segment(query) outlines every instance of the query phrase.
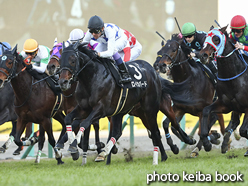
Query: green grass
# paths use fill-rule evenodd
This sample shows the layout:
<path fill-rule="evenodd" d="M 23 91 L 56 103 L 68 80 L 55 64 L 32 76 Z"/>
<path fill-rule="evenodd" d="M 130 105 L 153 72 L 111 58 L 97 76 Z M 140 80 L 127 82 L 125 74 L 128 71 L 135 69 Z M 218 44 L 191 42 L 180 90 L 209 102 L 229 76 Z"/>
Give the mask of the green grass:
<path fill-rule="evenodd" d="M 210 152 L 201 151 L 199 158 L 189 158 L 190 151 L 182 151 L 177 155 L 175 155 L 170 152 L 167 153 L 169 157 L 166 162 L 161 162 L 157 165 L 152 165 L 152 154 L 147 152 L 135 152 L 133 160 L 134 161 L 126 162 L 123 153 L 112 156 L 112 163 L 110 166 L 106 166 L 104 162 L 96 163 L 94 161 L 95 156 L 92 155 L 88 157 L 88 161 L 85 166 L 81 166 L 82 156 L 76 161 L 72 161 L 71 158 L 64 158 L 65 164 L 58 166 L 56 164 L 56 160 L 41 159 L 41 164 L 35 164 L 33 160 L 0 161 L 0 185 L 6 186 L 11 185 L 19 186 L 20 185 L 31 186 L 35 185 L 50 186 L 61 186 L 65 185 L 72 186 L 82 185 L 93 186 L 112 186 L 147 185 L 147 174 L 152 174 L 155 170 L 157 174 L 177 174 L 181 177 L 180 181 L 176 183 L 168 182 L 153 182 L 149 185 L 168 185 L 172 184 L 179 185 L 216 185 L 220 186 L 225 185 L 242 185 L 246 186 L 248 183 L 247 159 L 243 155 L 246 149 L 234 149 L 226 154 L 221 154 L 219 150 L 213 150 Z M 211 182 L 183 182 L 182 179 L 182 174 L 184 170 L 188 173 L 196 174 L 196 171 L 201 171 L 202 174 L 211 174 L 213 181 Z M 244 182 L 229 183 L 221 182 L 215 182 L 215 172 L 217 171 L 222 174 L 235 174 L 238 170 L 243 176 Z"/>

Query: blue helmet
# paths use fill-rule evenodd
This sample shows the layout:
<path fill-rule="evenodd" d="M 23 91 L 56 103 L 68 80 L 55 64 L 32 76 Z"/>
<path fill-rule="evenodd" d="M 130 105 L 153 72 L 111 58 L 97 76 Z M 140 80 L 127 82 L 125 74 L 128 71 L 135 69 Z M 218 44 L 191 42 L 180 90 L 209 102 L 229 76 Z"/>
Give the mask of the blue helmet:
<path fill-rule="evenodd" d="M 0 55 L 2 55 L 3 51 L 2 50 L 2 46 L 5 52 L 6 49 L 7 50 L 11 50 L 12 47 L 11 46 L 8 42 L 0 42 Z"/>

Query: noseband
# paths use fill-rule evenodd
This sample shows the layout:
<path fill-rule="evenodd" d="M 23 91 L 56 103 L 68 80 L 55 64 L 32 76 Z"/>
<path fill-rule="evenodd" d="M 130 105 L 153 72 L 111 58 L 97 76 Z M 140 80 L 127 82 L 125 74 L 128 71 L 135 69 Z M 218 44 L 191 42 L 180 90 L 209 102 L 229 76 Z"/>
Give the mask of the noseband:
<path fill-rule="evenodd" d="M 176 56 L 174 60 L 169 54 L 165 53 L 164 53 L 161 55 L 156 56 L 162 58 L 163 56 L 167 56 L 171 61 L 171 64 L 169 65 L 168 66 L 169 69 L 171 69 L 175 66 L 181 65 L 182 64 L 188 61 L 188 59 L 184 60 L 185 61 L 177 62 L 177 61 L 179 57 L 179 53 L 183 51 L 182 50 L 181 46 L 178 41 L 174 41 L 178 43 L 177 55 Z M 164 45 L 163 47 L 165 47 Z"/>

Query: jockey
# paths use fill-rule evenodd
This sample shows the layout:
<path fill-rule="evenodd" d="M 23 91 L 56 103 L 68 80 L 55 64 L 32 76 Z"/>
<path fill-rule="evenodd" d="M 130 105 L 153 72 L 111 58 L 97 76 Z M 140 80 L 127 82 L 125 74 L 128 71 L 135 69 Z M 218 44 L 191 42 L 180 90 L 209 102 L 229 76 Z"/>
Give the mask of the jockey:
<path fill-rule="evenodd" d="M 89 29 L 86 33 L 83 42 L 91 44 L 91 48 L 97 52 L 97 55 L 103 58 L 108 58 L 113 57 L 117 64 L 120 72 L 121 78 L 120 82 L 122 83 L 131 82 L 131 77 L 125 64 L 123 61 L 130 61 L 134 60 L 141 54 L 142 48 L 140 44 L 133 35 L 129 32 L 121 28 L 114 24 L 110 23 L 104 23 L 100 17 L 95 15 L 90 18 L 88 24 Z"/>
<path fill-rule="evenodd" d="M 203 65 L 202 65 L 199 59 L 199 52 L 203 47 L 205 39 L 207 35 L 207 33 L 203 31 L 197 31 L 195 25 L 189 21 L 182 26 L 182 35 L 184 39 L 185 44 L 190 48 L 191 48 L 192 52 L 190 53 L 189 57 L 193 58 L 196 62 L 199 62 L 200 66 L 203 67 L 206 72 L 210 77 L 210 78 L 215 86 L 217 79 L 216 75 L 217 71 L 217 66 L 215 61 L 213 60 L 211 60 L 207 66 L 211 71 L 209 74 L 209 70 Z"/>
<path fill-rule="evenodd" d="M 77 42 L 78 40 L 81 44 L 85 35 L 85 32 L 84 34 L 83 30 L 76 28 L 77 29 L 73 29 L 70 33 L 69 38 L 67 42 L 70 44 L 73 44 Z"/>
<path fill-rule="evenodd" d="M 231 29 L 230 37 L 235 44 L 236 49 L 241 49 L 247 51 L 248 51 L 248 29 L 245 18 L 244 17 L 240 15 L 237 15 L 232 18 L 230 27 Z"/>
<path fill-rule="evenodd" d="M 37 41 L 33 39 L 27 39 L 24 44 L 23 47 L 23 51 L 19 54 L 25 59 L 31 58 L 32 61 L 31 61 L 30 65 L 26 65 L 26 68 L 32 76 L 39 80 L 45 77 L 46 77 L 45 71 L 49 61 L 50 57 L 50 48 L 47 47 L 43 45 L 39 45 Z M 56 89 L 55 82 L 50 78 L 45 79 L 53 90 L 54 92 L 55 90 L 57 95 L 60 91 L 57 87 Z"/>
<path fill-rule="evenodd" d="M 8 42 L 0 42 L 0 57 L 2 55 L 3 51 L 2 50 L 2 46 L 5 52 L 6 49 L 7 50 L 11 50 L 12 47 L 11 46 Z"/>

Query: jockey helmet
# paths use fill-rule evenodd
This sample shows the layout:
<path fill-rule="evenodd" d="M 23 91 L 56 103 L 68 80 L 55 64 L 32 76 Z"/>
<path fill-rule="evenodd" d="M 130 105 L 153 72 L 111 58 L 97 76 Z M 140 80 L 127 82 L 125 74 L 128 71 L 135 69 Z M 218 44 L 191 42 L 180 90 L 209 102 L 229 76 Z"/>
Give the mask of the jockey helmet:
<path fill-rule="evenodd" d="M 182 34 L 183 36 L 187 36 L 195 34 L 196 30 L 196 28 L 194 24 L 190 22 L 185 23 L 182 27 Z"/>
<path fill-rule="evenodd" d="M 5 52 L 6 49 L 7 50 L 11 50 L 12 47 L 11 46 L 8 42 L 0 42 L 0 55 L 2 55 L 3 51 L 2 50 L 2 46 Z"/>
<path fill-rule="evenodd" d="M 73 29 L 70 33 L 70 37 L 69 40 L 73 43 L 74 43 L 83 39 L 85 35 L 83 31 L 81 29 L 75 28 L 77 29 Z"/>
<path fill-rule="evenodd" d="M 94 15 L 96 16 L 93 16 L 89 19 L 88 26 L 89 29 L 92 30 L 96 31 L 97 30 L 100 32 L 103 27 L 104 27 L 104 23 L 101 17 Z M 96 33 L 95 31 L 94 33 Z"/>
<path fill-rule="evenodd" d="M 233 29 L 242 29 L 246 27 L 246 21 L 244 17 L 240 15 L 237 15 L 232 18 L 230 28 Z"/>
<path fill-rule="evenodd" d="M 36 40 L 32 39 L 27 39 L 24 44 L 23 49 L 26 53 L 30 53 L 34 52 L 38 50 L 38 42 Z"/>

